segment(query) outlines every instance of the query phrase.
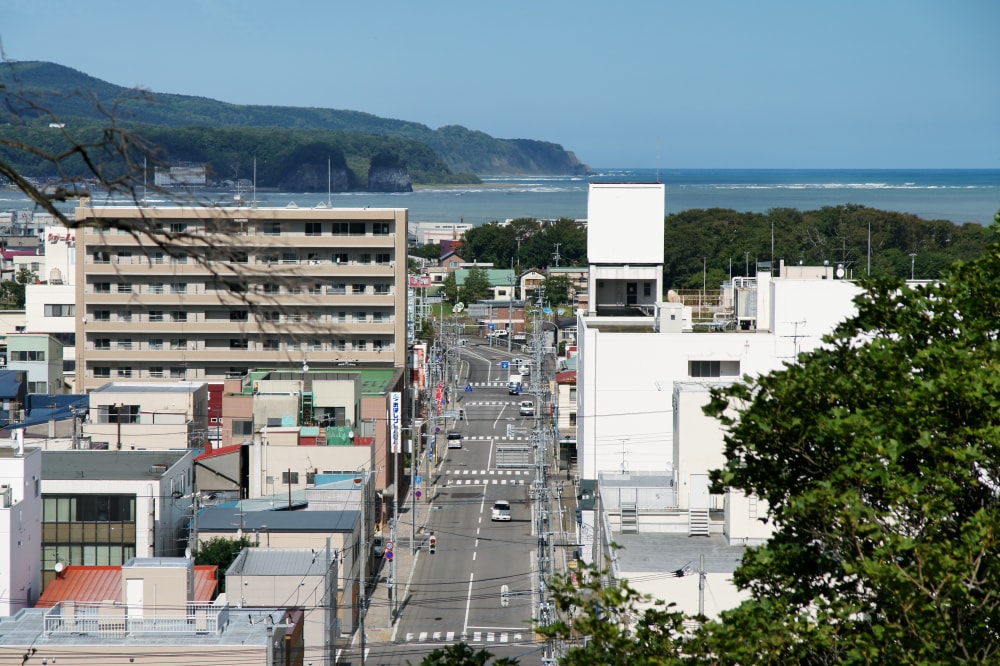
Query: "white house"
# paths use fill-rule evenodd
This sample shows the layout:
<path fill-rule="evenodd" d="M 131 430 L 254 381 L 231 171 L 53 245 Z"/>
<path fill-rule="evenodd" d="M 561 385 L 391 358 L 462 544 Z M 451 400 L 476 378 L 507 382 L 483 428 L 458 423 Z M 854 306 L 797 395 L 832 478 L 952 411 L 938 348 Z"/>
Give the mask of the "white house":
<path fill-rule="evenodd" d="M 0 588 L 6 591 L 0 595 L 0 617 L 12 616 L 21 609 L 32 607 L 41 593 L 41 564 L 40 560 L 42 533 L 42 500 L 41 496 L 42 452 L 36 448 L 26 449 L 17 441 L 13 447 L 0 449 Z"/>

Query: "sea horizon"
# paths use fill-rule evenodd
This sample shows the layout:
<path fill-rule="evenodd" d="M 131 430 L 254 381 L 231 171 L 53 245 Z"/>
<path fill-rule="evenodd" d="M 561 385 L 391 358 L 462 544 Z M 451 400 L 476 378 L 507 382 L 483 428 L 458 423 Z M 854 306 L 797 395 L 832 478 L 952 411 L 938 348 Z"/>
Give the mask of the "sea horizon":
<path fill-rule="evenodd" d="M 595 168 L 592 175 L 540 175 L 480 176 L 482 184 L 419 186 L 409 193 L 321 192 L 300 193 L 261 189 L 255 193 L 242 191 L 243 201 L 256 200 L 258 206 L 271 207 L 328 205 L 339 208 L 407 208 L 409 219 L 416 222 L 469 223 L 476 225 L 519 218 L 554 219 L 561 218 L 586 219 L 588 190 L 591 182 L 662 182 L 665 186 L 665 210 L 668 215 L 692 209 L 723 208 L 738 212 L 765 213 L 769 210 L 787 208 L 805 211 L 850 204 L 915 215 L 923 219 L 989 225 L 1000 208 L 1000 169 L 759 169 Z M 0 210 L 21 210 L 33 204 L 18 191 L 4 190 L 0 192 Z M 203 189 L 195 193 L 202 202 L 221 206 L 233 202 L 233 192 Z M 170 205 L 172 201 L 158 194 L 147 199 L 148 205 Z M 101 202 L 97 193 L 95 203 Z"/>

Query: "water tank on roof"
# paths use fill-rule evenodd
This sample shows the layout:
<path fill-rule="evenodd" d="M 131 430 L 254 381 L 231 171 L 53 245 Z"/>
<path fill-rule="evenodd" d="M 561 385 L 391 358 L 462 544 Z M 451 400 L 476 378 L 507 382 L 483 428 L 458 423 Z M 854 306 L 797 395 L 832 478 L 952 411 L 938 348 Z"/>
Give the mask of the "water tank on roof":
<path fill-rule="evenodd" d="M 60 285 L 64 283 L 62 278 L 61 271 L 59 268 L 52 268 L 49 273 L 49 284 L 56 285 Z"/>

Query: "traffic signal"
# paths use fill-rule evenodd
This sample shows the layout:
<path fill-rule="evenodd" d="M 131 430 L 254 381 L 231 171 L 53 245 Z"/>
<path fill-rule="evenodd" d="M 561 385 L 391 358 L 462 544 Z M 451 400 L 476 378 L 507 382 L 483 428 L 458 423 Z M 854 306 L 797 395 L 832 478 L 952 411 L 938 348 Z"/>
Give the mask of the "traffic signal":
<path fill-rule="evenodd" d="M 432 555 L 436 552 L 436 544 L 437 540 L 435 535 L 431 534 L 429 538 L 429 551 Z"/>

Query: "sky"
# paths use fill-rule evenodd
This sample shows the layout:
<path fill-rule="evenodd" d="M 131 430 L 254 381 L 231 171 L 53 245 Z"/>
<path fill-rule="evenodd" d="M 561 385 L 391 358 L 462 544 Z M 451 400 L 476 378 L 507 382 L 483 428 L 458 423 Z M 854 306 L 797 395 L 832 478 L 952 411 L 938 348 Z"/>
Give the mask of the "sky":
<path fill-rule="evenodd" d="M 558 143 L 594 168 L 1000 168 L 1000 3 L 996 0 L 601 0 L 507 0 L 503 2 L 368 0 L 173 0 L 166 2 L 115 0 L 1 0 L 0 41 L 5 59 L 53 61 L 115 84 L 165 93 L 201 96 L 232 103 L 345 109 L 422 123 L 432 128 L 458 124 L 500 138 L 527 138 Z"/>

